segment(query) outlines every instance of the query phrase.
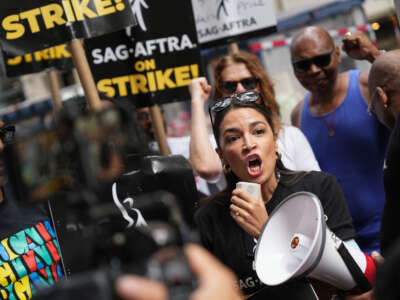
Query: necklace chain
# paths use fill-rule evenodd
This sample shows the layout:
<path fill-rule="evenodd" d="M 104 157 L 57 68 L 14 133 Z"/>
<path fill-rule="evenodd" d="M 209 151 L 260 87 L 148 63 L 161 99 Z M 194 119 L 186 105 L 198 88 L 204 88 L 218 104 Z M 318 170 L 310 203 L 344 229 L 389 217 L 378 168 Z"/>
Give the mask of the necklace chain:
<path fill-rule="evenodd" d="M 324 123 L 327 127 L 328 128 L 328 132 L 329 136 L 334 136 L 335 132 L 333 126 L 335 113 L 336 111 L 335 109 L 332 113 L 331 120 L 328 122 L 325 117 L 326 116 L 322 116 L 322 119 Z"/>

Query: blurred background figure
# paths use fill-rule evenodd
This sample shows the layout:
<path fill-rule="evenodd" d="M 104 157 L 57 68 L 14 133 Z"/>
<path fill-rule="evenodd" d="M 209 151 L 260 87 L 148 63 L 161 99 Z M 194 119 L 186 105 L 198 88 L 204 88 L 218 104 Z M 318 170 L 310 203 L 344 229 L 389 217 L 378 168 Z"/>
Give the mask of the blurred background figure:
<path fill-rule="evenodd" d="M 146 138 L 149 145 L 150 150 L 155 153 L 159 153 L 159 149 L 157 141 L 155 140 L 155 136 L 153 124 L 149 107 L 145 107 L 141 108 L 136 108 L 136 116 L 140 127 L 144 133 Z M 170 151 L 172 155 L 181 155 L 188 159 L 189 159 L 189 146 L 190 136 L 184 136 L 180 137 L 167 137 L 167 141 Z M 213 192 L 217 191 L 217 187 L 213 184 L 208 182 L 195 174 L 195 178 L 196 186 L 201 198 L 209 195 Z"/>
<path fill-rule="evenodd" d="M 398 215 L 400 209 L 400 205 L 398 200 L 400 196 L 400 188 L 398 182 L 400 175 L 400 122 L 398 117 L 400 112 L 400 86 L 399 82 L 400 74 L 400 50 L 394 50 L 381 55 L 373 64 L 369 76 L 369 91 L 371 95 L 371 103 L 369 109 L 370 113 L 388 128 L 392 130 L 387 151 L 384 172 L 384 183 L 386 195 L 386 201 L 382 217 L 381 232 L 381 247 L 384 257 L 388 253 L 400 236 L 400 221 Z"/>
<path fill-rule="evenodd" d="M 17 198 L 14 194 L 7 177 L 3 152 L 5 147 L 9 144 L 13 142 L 15 131 L 14 126 L 8 126 L 4 127 L 4 123 L 0 119 L 0 240 L 0 264 L 2 267 L 2 274 L 3 278 L 2 287 L 2 296 L 7 295 L 7 299 L 30 299 L 37 289 L 43 288 L 56 282 L 63 276 L 62 264 L 56 236 L 53 229 L 53 225 L 48 208 L 46 204 L 42 204 L 27 206 L 17 202 Z M 8 161 L 7 164 L 9 168 L 13 163 Z M 13 266 L 19 266 L 17 271 Z"/>

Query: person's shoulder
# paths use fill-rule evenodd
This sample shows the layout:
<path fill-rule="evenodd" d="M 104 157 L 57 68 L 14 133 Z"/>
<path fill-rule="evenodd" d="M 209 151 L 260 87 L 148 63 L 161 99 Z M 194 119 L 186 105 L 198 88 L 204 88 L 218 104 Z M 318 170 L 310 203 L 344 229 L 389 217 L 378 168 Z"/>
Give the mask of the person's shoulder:
<path fill-rule="evenodd" d="M 290 125 L 283 125 L 280 130 L 279 132 L 279 136 L 283 136 L 290 139 L 295 138 L 300 136 L 304 136 L 304 135 L 301 130 L 297 127 Z"/>
<path fill-rule="evenodd" d="M 201 205 L 200 206 L 196 211 L 195 215 L 198 216 L 203 216 L 217 214 L 221 209 L 225 209 L 226 206 L 229 205 L 229 196 L 227 192 L 226 191 L 222 191 L 212 195 L 208 197 L 201 201 Z"/>
<path fill-rule="evenodd" d="M 308 183 L 321 187 L 322 185 L 336 181 L 336 178 L 331 174 L 321 171 L 308 171 L 304 177 L 304 181 L 307 183 Z"/>
<path fill-rule="evenodd" d="M 291 121 L 292 125 L 297 127 L 300 128 L 301 128 L 301 113 L 303 109 L 304 101 L 304 99 L 300 100 L 293 109 L 291 113 Z"/>

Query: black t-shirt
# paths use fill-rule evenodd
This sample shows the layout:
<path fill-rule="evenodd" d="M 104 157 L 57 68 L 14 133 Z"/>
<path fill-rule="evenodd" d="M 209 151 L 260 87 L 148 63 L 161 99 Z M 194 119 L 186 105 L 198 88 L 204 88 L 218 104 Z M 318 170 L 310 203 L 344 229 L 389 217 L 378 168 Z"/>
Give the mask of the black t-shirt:
<path fill-rule="evenodd" d="M 37 205 L 33 205 L 25 206 L 18 204 L 15 197 L 9 184 L 5 184 L 2 188 L 4 198 L 2 203 L 0 203 L 0 242 L 4 238 L 16 233 L 21 230 L 26 228 L 31 227 L 42 221 L 49 220 L 49 213 L 46 205 L 41 204 Z"/>
<path fill-rule="evenodd" d="M 205 247 L 225 264 L 235 272 L 239 279 L 238 286 L 245 294 L 251 294 L 258 290 L 262 285 L 255 272 L 252 267 L 254 256 L 254 251 L 255 243 L 254 239 L 237 224 L 230 215 L 229 207 L 231 195 L 227 192 L 222 192 L 212 197 L 205 205 L 199 208 L 195 215 L 195 221 L 198 227 L 202 243 Z M 267 210 L 270 215 L 276 206 L 280 203 L 288 196 L 296 192 L 303 191 L 307 191 L 316 195 L 320 199 L 325 214 L 328 218 L 327 223 L 328 227 L 340 238 L 344 240 L 355 238 L 356 234 L 345 198 L 341 189 L 336 179 L 331 175 L 321 172 L 309 172 L 302 178 L 293 184 L 288 184 L 294 177 L 300 175 L 281 175 L 281 179 L 271 199 L 266 205 Z"/>
<path fill-rule="evenodd" d="M 386 158 L 386 166 L 384 170 L 384 184 L 386 196 L 386 200 L 382 217 L 381 228 L 381 250 L 384 256 L 400 235 L 400 219 L 399 215 L 400 209 L 400 187 L 399 183 L 400 173 L 400 118 L 398 118 L 390 137 Z"/>

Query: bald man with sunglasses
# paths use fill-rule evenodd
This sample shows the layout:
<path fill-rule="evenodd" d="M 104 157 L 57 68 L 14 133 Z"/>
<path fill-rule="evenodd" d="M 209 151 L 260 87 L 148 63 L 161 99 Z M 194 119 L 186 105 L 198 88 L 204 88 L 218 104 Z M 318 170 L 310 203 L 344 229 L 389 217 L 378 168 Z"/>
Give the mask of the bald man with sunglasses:
<path fill-rule="evenodd" d="M 339 65 L 341 61 L 340 51 L 327 31 L 318 27 L 306 27 L 294 36 L 291 46 L 291 60 L 295 75 L 304 88 L 308 90 L 306 96 L 295 108 L 292 113 L 292 123 L 301 129 L 309 141 L 322 170 L 336 176 L 343 190 L 349 206 L 358 235 L 357 241 L 363 251 L 370 253 L 375 250 L 379 250 L 379 236 L 380 220 L 385 198 L 383 184 L 383 164 L 388 138 L 388 132 L 376 119 L 368 114 L 367 110 L 370 99 L 368 91 L 368 71 L 352 70 L 347 72 L 339 73 Z M 376 48 L 365 34 L 358 32 L 346 34 L 343 40 L 342 49 L 351 57 L 357 59 L 365 59 L 372 63 L 380 54 L 380 51 Z"/>

